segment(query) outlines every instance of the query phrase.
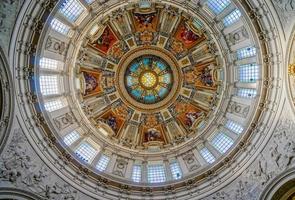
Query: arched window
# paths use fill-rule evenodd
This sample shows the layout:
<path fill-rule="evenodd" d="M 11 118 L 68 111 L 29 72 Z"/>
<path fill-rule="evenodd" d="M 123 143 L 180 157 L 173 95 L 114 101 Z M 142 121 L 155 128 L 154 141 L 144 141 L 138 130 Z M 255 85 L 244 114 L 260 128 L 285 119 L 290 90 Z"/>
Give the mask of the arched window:
<path fill-rule="evenodd" d="M 172 176 L 173 179 L 176 180 L 181 179 L 182 177 L 182 172 L 178 162 L 174 161 L 176 162 L 174 162 L 170 164 L 170 168 Z"/>
<path fill-rule="evenodd" d="M 206 161 L 207 162 L 210 164 L 214 162 L 215 162 L 215 158 L 211 152 L 205 147 L 201 149 L 200 152 L 201 155 Z"/>
<path fill-rule="evenodd" d="M 69 33 L 70 29 L 71 28 L 60 21 L 58 19 L 54 18 L 51 22 L 50 24 L 52 29 L 60 33 L 65 35 Z"/>
<path fill-rule="evenodd" d="M 211 144 L 221 153 L 226 153 L 227 150 L 230 149 L 230 148 L 233 144 L 234 143 L 233 139 L 223 133 L 219 133 L 212 139 Z"/>
<path fill-rule="evenodd" d="M 63 140 L 66 145 L 69 146 L 79 139 L 80 138 L 80 134 L 75 130 L 71 132 L 66 135 Z"/>
<path fill-rule="evenodd" d="M 132 171 L 132 177 L 131 177 L 134 182 L 141 182 L 141 177 L 142 169 L 141 165 L 134 165 Z"/>
<path fill-rule="evenodd" d="M 230 0 L 208 0 L 207 5 L 208 3 L 208 6 L 210 9 L 211 10 L 216 14 L 220 14 L 231 2 Z"/>
<path fill-rule="evenodd" d="M 241 14 L 240 10 L 236 9 L 228 15 L 223 19 L 224 26 L 227 27 L 233 24 L 239 20 L 241 16 Z"/>
<path fill-rule="evenodd" d="M 150 183 L 158 183 L 165 182 L 166 180 L 165 168 L 164 167 L 162 164 L 155 164 L 151 165 L 148 165 L 148 173 L 147 175 L 149 184 Z"/>
<path fill-rule="evenodd" d="M 96 169 L 99 171 L 105 171 L 106 168 L 110 160 L 110 158 L 108 156 L 104 155 L 102 155 L 99 160 L 96 166 Z"/>
<path fill-rule="evenodd" d="M 91 162 L 95 156 L 97 152 L 97 151 L 93 146 L 86 142 L 83 142 L 76 150 L 75 152 L 78 157 L 85 162 L 90 163 L 91 163 Z"/>

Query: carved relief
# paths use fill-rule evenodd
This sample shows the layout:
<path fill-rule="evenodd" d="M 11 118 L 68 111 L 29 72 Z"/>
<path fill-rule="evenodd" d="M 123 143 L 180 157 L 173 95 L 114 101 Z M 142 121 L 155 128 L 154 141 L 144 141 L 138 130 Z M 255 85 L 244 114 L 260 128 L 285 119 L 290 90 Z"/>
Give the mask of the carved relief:
<path fill-rule="evenodd" d="M 294 11 L 295 9 L 295 1 L 293 0 L 272 0 L 275 4 L 279 6 L 282 10 L 287 11 Z"/>
<path fill-rule="evenodd" d="M 189 169 L 189 171 L 197 170 L 195 169 L 199 168 L 199 165 L 193 153 L 189 153 L 187 154 L 184 156 L 183 157 L 183 161 L 184 159 L 186 166 L 187 164 L 187 168 Z"/>
<path fill-rule="evenodd" d="M 246 28 L 244 27 L 242 27 L 228 34 L 226 37 L 229 42 L 230 45 L 234 45 L 243 41 L 247 39 L 249 39 L 249 33 L 248 35 Z"/>
<path fill-rule="evenodd" d="M 231 200 L 254 200 L 258 199 L 263 190 L 272 180 L 274 178 L 286 170 L 291 168 L 295 166 L 295 138 L 294 133 L 295 125 L 294 121 L 289 119 L 280 120 L 268 145 L 260 154 L 252 165 L 241 175 L 237 181 L 235 181 L 230 185 L 213 195 L 209 197 L 205 198 L 205 200 L 224 200 L 222 199 Z"/>
<path fill-rule="evenodd" d="M 295 15 L 295 1 L 293 0 L 272 0 L 272 2 L 274 6 L 277 11 L 279 16 L 283 23 L 282 24 L 286 27 L 291 23 L 293 18 Z"/>
<path fill-rule="evenodd" d="M 250 107 L 249 105 L 245 105 L 234 101 L 231 101 L 228 107 L 228 112 L 244 118 L 246 118 L 249 112 Z"/>
<path fill-rule="evenodd" d="M 55 200 L 62 199 L 72 199 L 70 200 L 78 199 L 78 192 L 72 189 L 68 184 L 52 180 L 52 173 L 45 165 L 39 166 L 36 163 L 36 157 L 29 153 L 28 149 L 26 149 L 29 145 L 26 139 L 23 134 L 19 130 L 15 130 L 13 137 L 5 152 L 1 155 L 0 164 L 0 179 L 2 183 L 8 182 L 18 188 L 24 189 L 34 193 L 45 199 Z"/>
<path fill-rule="evenodd" d="M 123 177 L 124 177 L 126 170 L 128 162 L 128 161 L 122 158 L 118 158 L 114 167 L 113 174 Z"/>
<path fill-rule="evenodd" d="M 66 128 L 75 123 L 76 120 L 75 119 L 72 114 L 73 113 L 67 113 L 65 114 L 55 118 L 54 121 L 56 125 L 59 130 L 62 130 Z"/>
<path fill-rule="evenodd" d="M 54 37 L 50 36 L 48 36 L 46 43 L 45 49 L 54 53 L 55 53 L 65 56 L 67 52 L 68 44 L 65 43 L 65 42 L 58 39 Z"/>

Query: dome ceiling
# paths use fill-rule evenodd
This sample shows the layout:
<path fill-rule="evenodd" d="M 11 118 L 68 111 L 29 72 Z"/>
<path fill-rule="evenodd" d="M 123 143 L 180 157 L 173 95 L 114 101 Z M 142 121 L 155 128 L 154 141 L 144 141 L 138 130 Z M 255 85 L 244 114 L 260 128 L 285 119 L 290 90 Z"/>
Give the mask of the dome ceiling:
<path fill-rule="evenodd" d="M 40 34 L 35 34 L 36 52 L 29 62 L 34 63 L 34 77 L 30 79 L 30 73 L 26 72 L 30 92 L 38 96 L 32 96 L 33 107 L 26 107 L 24 114 L 32 113 L 38 124 L 37 138 L 47 138 L 51 151 L 47 153 L 66 162 L 62 172 L 70 177 L 77 172 L 85 178 L 83 187 L 92 192 L 98 187 L 107 185 L 112 187 L 109 191 L 119 193 L 123 190 L 132 191 L 133 199 L 138 199 L 143 193 L 164 197 L 167 191 L 179 190 L 178 195 L 187 195 L 192 184 L 201 193 L 205 193 L 211 188 L 219 187 L 221 182 L 225 184 L 241 168 L 251 155 L 241 153 L 252 140 L 262 137 L 253 133 L 259 119 L 266 117 L 258 107 L 263 107 L 266 103 L 269 82 L 262 79 L 270 76 L 269 68 L 262 64 L 270 61 L 264 56 L 270 54 L 272 48 L 261 41 L 263 35 L 258 37 L 255 32 L 262 33 L 260 24 L 255 22 L 256 13 L 246 4 L 224 0 L 188 1 L 185 5 L 177 1 L 112 1 L 102 4 L 97 1 L 85 0 L 67 0 L 58 3 L 50 13 L 46 23 Z M 216 183 L 208 185 L 208 179 L 218 177 Z M 225 167 L 233 162 L 233 168 Z M 250 12 L 252 20 L 245 14 Z"/>
<path fill-rule="evenodd" d="M 79 72 L 81 89 L 81 100 L 80 105 L 87 104 L 84 108 L 84 112 L 88 119 L 97 128 L 98 132 L 102 131 L 111 140 L 129 148 L 142 149 L 156 148 L 161 149 L 171 146 L 175 146 L 200 133 L 214 116 L 222 96 L 223 80 L 219 77 L 223 77 L 224 69 L 217 64 L 222 62 L 215 43 L 201 20 L 184 14 L 178 14 L 179 10 L 171 5 L 168 10 L 159 5 L 152 4 L 147 7 L 135 7 L 124 12 L 120 9 L 114 11 L 111 19 L 103 19 L 104 23 L 96 26 L 91 31 L 89 38 L 82 48 L 76 68 Z M 105 64 L 91 62 L 96 57 L 104 60 Z M 90 105 L 86 103 L 96 98 Z"/>

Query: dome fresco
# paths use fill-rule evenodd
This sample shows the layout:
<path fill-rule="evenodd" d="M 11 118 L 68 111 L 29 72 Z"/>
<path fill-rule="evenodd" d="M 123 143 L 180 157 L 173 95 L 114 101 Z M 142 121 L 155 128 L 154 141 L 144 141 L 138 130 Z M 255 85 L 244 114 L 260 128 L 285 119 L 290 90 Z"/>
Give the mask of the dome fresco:
<path fill-rule="evenodd" d="M 170 32 L 165 45 L 160 43 L 163 37 L 157 35 L 160 18 L 161 8 L 152 7 L 148 9 L 135 9 L 128 12 L 130 19 L 123 23 L 116 22 L 118 26 L 130 25 L 134 30 L 133 36 L 126 41 L 119 38 L 124 38 L 124 33 L 116 32 L 116 26 L 112 26 L 112 22 L 107 20 L 104 24 L 89 36 L 89 40 L 83 50 L 83 55 L 86 59 L 90 51 L 106 60 L 111 65 L 115 65 L 117 69 L 109 69 L 103 65 L 90 67 L 86 64 L 88 60 L 83 64 L 75 65 L 81 74 L 82 97 L 84 102 L 94 96 L 101 99 L 110 99 L 110 105 L 101 105 L 101 109 L 94 108 L 97 114 L 91 117 L 95 121 L 96 127 L 99 131 L 104 131 L 109 139 L 121 141 L 120 145 L 131 148 L 146 150 L 153 148 L 160 150 L 184 142 L 186 138 L 192 137 L 206 127 L 206 121 L 211 120 L 207 116 L 214 115 L 222 94 L 223 82 L 220 78 L 224 71 L 224 66 L 217 67 L 217 63 L 222 62 L 222 57 L 215 55 L 218 51 L 216 44 L 212 41 L 210 48 L 207 43 L 212 37 L 206 33 L 206 28 L 198 18 L 192 19 L 185 17 L 173 18 L 169 20 L 179 21 L 174 32 Z M 194 57 L 193 51 L 201 50 L 197 48 L 206 49 L 206 57 Z M 187 65 L 182 65 L 179 61 L 184 58 Z M 121 27 L 123 31 L 128 27 Z M 115 21 L 120 19 L 115 17 Z"/>
<path fill-rule="evenodd" d="M 252 27 L 242 14 L 243 10 L 230 1 L 208 0 L 200 2 L 198 13 L 193 8 L 183 9 L 177 2 L 163 1 L 137 1 L 114 4 L 106 13 L 89 16 L 80 1 L 72 0 L 65 2 L 49 20 L 50 24 L 47 31 L 42 32 L 42 37 L 47 38 L 47 44 L 40 42 L 40 58 L 37 62 L 40 69 L 37 73 L 39 78 L 35 83 L 40 101 L 38 109 L 45 115 L 44 120 L 50 125 L 43 130 L 56 138 L 58 151 L 65 153 L 73 160 L 74 168 L 85 168 L 89 176 L 95 180 L 107 180 L 110 185 L 121 188 L 121 184 L 138 192 L 150 187 L 160 192 L 166 191 L 164 187 L 172 185 L 181 189 L 191 182 L 195 184 L 206 177 L 213 171 L 223 170 L 226 162 L 239 153 L 252 133 L 250 129 L 261 113 L 256 109 L 261 100 L 261 80 L 263 76 L 260 51 L 256 36 L 251 34 Z M 49 42 L 59 45 L 59 52 L 48 45 Z M 88 3 L 94 10 L 101 5 L 96 3 Z M 74 5 L 83 8 L 73 11 L 69 9 Z M 232 172 L 226 171 L 224 177 Z M 71 27 L 67 21 L 67 17 L 71 22 Z M 67 51 L 61 50 L 68 47 Z"/>

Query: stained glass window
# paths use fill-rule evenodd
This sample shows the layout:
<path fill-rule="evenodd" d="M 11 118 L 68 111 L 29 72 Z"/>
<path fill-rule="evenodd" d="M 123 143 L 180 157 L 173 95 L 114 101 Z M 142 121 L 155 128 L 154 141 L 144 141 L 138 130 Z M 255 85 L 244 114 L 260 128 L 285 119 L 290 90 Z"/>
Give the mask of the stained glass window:
<path fill-rule="evenodd" d="M 59 19 L 54 18 L 51 22 L 50 24 L 52 29 L 53 29 L 58 32 L 67 35 L 65 34 L 69 34 L 68 33 L 70 29 L 71 28 L 58 20 Z"/>
<path fill-rule="evenodd" d="M 247 47 L 245 48 L 244 48 L 237 50 L 237 59 L 239 60 L 255 56 L 256 54 L 256 48 L 254 47 Z"/>
<path fill-rule="evenodd" d="M 182 172 L 178 162 L 174 162 L 170 164 L 170 169 L 172 174 L 172 178 L 175 180 L 181 179 L 182 175 Z"/>
<path fill-rule="evenodd" d="M 239 66 L 238 71 L 239 77 L 239 81 L 245 83 L 252 83 L 257 81 L 259 77 L 259 70 L 258 65 L 253 63 L 254 64 L 248 64 Z"/>
<path fill-rule="evenodd" d="M 231 2 L 231 0 L 208 0 L 208 6 L 210 9 L 211 10 L 216 14 L 218 14 L 222 12 Z"/>
<path fill-rule="evenodd" d="M 225 127 L 237 134 L 241 134 L 243 132 L 244 128 L 239 124 L 233 121 L 229 120 L 228 120 L 225 125 Z"/>
<path fill-rule="evenodd" d="M 172 88 L 173 82 L 173 75 L 170 67 L 164 60 L 159 57 L 155 56 L 143 56 L 134 60 L 129 66 L 126 71 L 125 76 L 125 85 L 128 92 L 132 98 L 141 103 L 148 104 L 153 104 L 159 102 L 167 97 Z"/>
<path fill-rule="evenodd" d="M 79 139 L 80 138 L 80 134 L 76 131 L 75 130 L 71 132 L 65 136 L 63 140 L 66 145 L 69 146 Z"/>
<path fill-rule="evenodd" d="M 44 75 L 40 76 L 40 86 L 41 92 L 43 95 L 47 95 L 58 94 L 59 92 L 58 76 L 56 75 Z"/>
<path fill-rule="evenodd" d="M 211 152 L 205 147 L 201 149 L 200 152 L 201 156 L 209 163 L 211 164 L 211 163 L 215 162 L 215 158 Z"/>
<path fill-rule="evenodd" d="M 80 2 L 76 0 L 66 0 L 62 5 L 60 11 L 61 13 L 71 21 L 74 22 L 76 21 L 83 11 L 84 9 Z"/>
<path fill-rule="evenodd" d="M 256 97 L 257 93 L 256 89 L 240 88 L 239 88 L 237 92 L 237 96 L 245 98 L 252 98 Z"/>
<path fill-rule="evenodd" d="M 96 166 L 96 169 L 99 171 L 105 171 L 105 168 L 106 170 L 108 164 L 110 160 L 110 158 L 108 156 L 104 155 L 102 155 L 99 160 Z"/>
<path fill-rule="evenodd" d="M 85 162 L 90 163 L 95 156 L 97 152 L 97 151 L 93 146 L 88 143 L 85 142 L 83 143 L 77 148 L 75 152 L 78 157 Z"/>
<path fill-rule="evenodd" d="M 233 24 L 239 20 L 241 16 L 241 14 L 240 10 L 236 9 L 228 15 L 223 19 L 224 26 L 227 27 Z"/>
<path fill-rule="evenodd" d="M 223 133 L 219 133 L 212 139 L 211 143 L 219 152 L 224 153 L 232 146 L 234 142 L 233 139 Z"/>
<path fill-rule="evenodd" d="M 164 167 L 162 164 L 158 164 L 154 165 L 148 165 L 148 176 L 147 174 L 148 182 L 151 183 L 158 183 L 165 182 L 166 180 L 165 168 Z"/>
<path fill-rule="evenodd" d="M 132 171 L 132 180 L 135 182 L 140 182 L 141 180 L 141 174 L 142 172 L 141 165 L 134 165 Z"/>

